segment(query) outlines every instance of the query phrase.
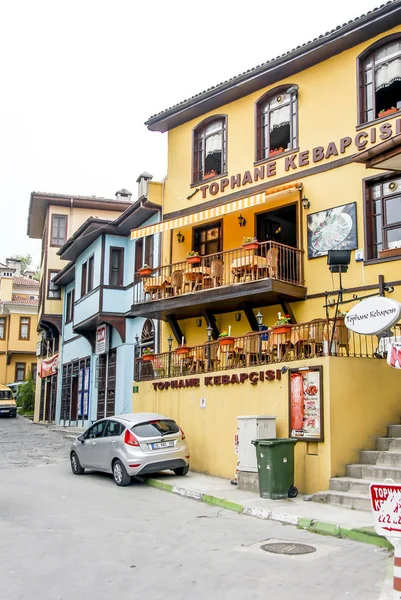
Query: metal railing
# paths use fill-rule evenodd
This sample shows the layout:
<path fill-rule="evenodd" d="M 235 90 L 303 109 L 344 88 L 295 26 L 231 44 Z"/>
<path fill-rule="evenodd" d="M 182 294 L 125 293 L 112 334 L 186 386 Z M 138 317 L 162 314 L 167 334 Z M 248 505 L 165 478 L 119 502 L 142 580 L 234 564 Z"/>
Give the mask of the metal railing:
<path fill-rule="evenodd" d="M 303 251 L 299 249 L 274 242 L 256 243 L 243 247 L 204 256 L 192 256 L 183 261 L 154 268 L 152 272 L 142 277 L 136 276 L 136 285 L 134 291 L 134 303 L 141 303 L 219 287 L 271 278 L 292 284 L 302 286 L 304 282 L 303 277 Z"/>
<path fill-rule="evenodd" d="M 232 336 L 213 341 L 206 341 L 203 345 L 191 346 L 181 346 L 169 352 L 147 355 L 137 358 L 136 372 L 138 381 L 152 380 L 195 375 L 223 370 L 265 365 L 328 356 L 356 358 L 386 358 L 388 341 L 401 342 L 401 324 L 395 325 L 386 334 L 376 335 L 361 335 L 348 330 L 343 319 L 338 318 L 335 323 L 333 319 L 319 319 L 299 324 L 276 327 L 257 333 L 252 332 L 240 337 Z"/>

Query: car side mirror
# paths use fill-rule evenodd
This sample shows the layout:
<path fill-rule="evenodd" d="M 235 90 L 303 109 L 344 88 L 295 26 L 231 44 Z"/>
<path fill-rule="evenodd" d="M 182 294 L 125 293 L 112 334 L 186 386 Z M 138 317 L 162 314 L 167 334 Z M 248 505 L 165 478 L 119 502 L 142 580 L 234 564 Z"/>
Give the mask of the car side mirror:
<path fill-rule="evenodd" d="M 85 438 L 83 434 L 79 436 L 78 437 L 77 439 L 82 443 L 86 442 L 85 441 Z"/>

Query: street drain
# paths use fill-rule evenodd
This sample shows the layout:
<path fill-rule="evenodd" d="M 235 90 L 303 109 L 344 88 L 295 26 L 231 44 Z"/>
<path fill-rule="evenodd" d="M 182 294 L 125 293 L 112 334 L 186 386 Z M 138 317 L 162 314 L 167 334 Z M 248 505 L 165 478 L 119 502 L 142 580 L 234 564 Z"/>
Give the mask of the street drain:
<path fill-rule="evenodd" d="M 261 546 L 261 550 L 275 554 L 294 555 L 308 554 L 316 551 L 315 547 L 308 545 L 299 543 L 283 542 L 277 543 L 271 543 L 265 544 Z"/>

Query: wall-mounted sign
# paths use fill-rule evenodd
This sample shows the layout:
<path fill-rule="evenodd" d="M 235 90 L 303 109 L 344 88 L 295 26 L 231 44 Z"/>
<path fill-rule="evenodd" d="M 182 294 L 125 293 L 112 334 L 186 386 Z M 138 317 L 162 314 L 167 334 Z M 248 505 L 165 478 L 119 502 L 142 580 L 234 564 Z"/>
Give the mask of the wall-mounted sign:
<path fill-rule="evenodd" d="M 51 358 L 52 359 L 43 360 L 41 364 L 40 371 L 40 377 L 43 378 L 57 374 L 59 356 L 58 354 Z"/>
<path fill-rule="evenodd" d="M 108 327 L 105 323 L 97 327 L 96 336 L 96 355 L 104 354 L 108 352 L 109 338 L 108 331 Z"/>
<path fill-rule="evenodd" d="M 401 485 L 390 481 L 389 479 L 389 483 L 384 483 L 380 484 L 372 483 L 369 488 L 370 492 L 371 505 L 375 531 L 380 535 L 387 538 L 392 537 L 401 538 Z"/>
<path fill-rule="evenodd" d="M 323 441 L 324 437 L 323 432 L 323 412 L 322 389 L 322 367 L 318 366 L 305 369 L 289 369 L 289 437 L 300 439 L 306 441 Z"/>
<path fill-rule="evenodd" d="M 308 214 L 308 258 L 313 258 L 327 255 L 328 250 L 335 249 L 353 250 L 357 248 L 356 202 L 324 210 L 316 213 Z"/>
<path fill-rule="evenodd" d="M 387 362 L 390 367 L 398 369 L 401 369 L 401 342 L 396 342 L 390 341 L 387 347 Z"/>
<path fill-rule="evenodd" d="M 401 313 L 401 304 L 394 300 L 383 297 L 373 297 L 364 300 L 352 308 L 346 316 L 344 321 L 347 328 L 356 333 L 366 335 L 377 334 L 389 328 L 399 320 Z"/>
<path fill-rule="evenodd" d="M 37 342 L 36 347 L 36 355 L 37 357 L 41 355 L 42 349 L 42 344 L 41 342 Z"/>
<path fill-rule="evenodd" d="M 260 382 L 277 380 L 281 380 L 281 370 L 277 369 L 276 371 L 270 370 L 256 372 L 244 373 L 227 375 L 205 376 L 203 383 L 206 386 L 216 386 L 236 384 L 243 384 L 247 381 L 252 385 L 256 385 Z M 161 390 L 185 388 L 190 387 L 200 387 L 200 377 L 195 377 L 193 378 L 182 379 L 169 381 L 160 381 L 152 382 L 153 390 Z"/>

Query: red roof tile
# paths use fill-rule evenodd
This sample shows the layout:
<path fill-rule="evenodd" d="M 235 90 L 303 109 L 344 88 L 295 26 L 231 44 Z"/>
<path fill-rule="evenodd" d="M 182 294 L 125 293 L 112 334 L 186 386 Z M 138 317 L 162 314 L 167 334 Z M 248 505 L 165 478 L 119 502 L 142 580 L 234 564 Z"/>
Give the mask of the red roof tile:
<path fill-rule="evenodd" d="M 13 277 L 13 284 L 16 286 L 32 287 L 36 287 L 39 288 L 39 282 L 36 280 L 28 278 L 23 276 L 18 276 L 20 277 Z"/>

